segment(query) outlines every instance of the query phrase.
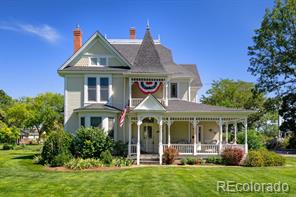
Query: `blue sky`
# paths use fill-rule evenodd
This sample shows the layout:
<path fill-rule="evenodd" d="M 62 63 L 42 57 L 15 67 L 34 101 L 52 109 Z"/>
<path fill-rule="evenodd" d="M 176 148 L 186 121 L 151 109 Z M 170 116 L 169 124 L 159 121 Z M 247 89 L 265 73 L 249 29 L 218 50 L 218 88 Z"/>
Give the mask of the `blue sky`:
<path fill-rule="evenodd" d="M 204 85 L 199 94 L 204 94 L 210 87 L 212 81 L 225 78 L 249 81 L 257 80 L 246 71 L 250 61 L 247 55 L 247 47 L 252 44 L 251 38 L 254 33 L 254 29 L 259 27 L 266 8 L 271 8 L 274 2 L 270 0 L 184 0 L 138 1 L 134 0 L 122 1 L 84 1 L 80 0 L 72 1 L 30 1 L 2 0 L 0 8 L 0 89 L 4 89 L 7 93 L 15 98 L 26 96 L 34 96 L 43 92 L 63 92 L 63 79 L 59 77 L 56 71 L 59 67 L 73 52 L 73 30 L 76 24 L 80 24 L 83 34 L 83 41 L 87 40 L 94 32 L 98 30 L 109 38 L 128 38 L 130 26 L 136 27 L 137 33 L 137 38 L 142 38 L 145 30 L 146 20 L 149 19 L 152 33 L 155 39 L 160 33 L 162 43 L 173 50 L 175 63 L 196 63 Z"/>

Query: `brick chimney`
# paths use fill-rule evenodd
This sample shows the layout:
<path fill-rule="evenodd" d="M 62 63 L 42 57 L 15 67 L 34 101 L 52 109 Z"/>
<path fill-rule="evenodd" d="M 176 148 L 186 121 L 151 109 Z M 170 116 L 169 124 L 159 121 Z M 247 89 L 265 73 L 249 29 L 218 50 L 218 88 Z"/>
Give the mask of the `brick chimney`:
<path fill-rule="evenodd" d="M 130 39 L 133 39 L 131 40 L 136 39 L 136 29 L 133 27 L 131 27 L 129 31 L 130 33 Z"/>
<path fill-rule="evenodd" d="M 82 45 L 82 33 L 80 29 L 79 25 L 77 25 L 73 32 L 74 38 L 74 53 L 78 51 Z"/>

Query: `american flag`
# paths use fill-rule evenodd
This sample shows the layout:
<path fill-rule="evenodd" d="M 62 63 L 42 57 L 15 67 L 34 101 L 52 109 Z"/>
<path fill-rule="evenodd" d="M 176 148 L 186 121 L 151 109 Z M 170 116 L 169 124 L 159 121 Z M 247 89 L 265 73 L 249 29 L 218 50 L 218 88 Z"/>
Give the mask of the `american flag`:
<path fill-rule="evenodd" d="M 119 120 L 119 126 L 122 127 L 123 127 L 125 121 L 125 117 L 127 112 L 128 106 L 126 106 L 122 112 L 122 113 Z"/>

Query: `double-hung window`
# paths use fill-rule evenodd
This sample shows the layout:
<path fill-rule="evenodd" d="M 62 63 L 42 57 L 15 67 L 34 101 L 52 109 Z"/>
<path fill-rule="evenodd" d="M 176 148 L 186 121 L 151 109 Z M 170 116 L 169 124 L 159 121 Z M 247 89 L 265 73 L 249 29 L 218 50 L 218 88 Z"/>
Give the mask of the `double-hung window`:
<path fill-rule="evenodd" d="M 97 101 L 97 84 L 96 77 L 88 77 L 87 81 L 88 89 L 87 87 L 88 95 L 88 101 Z"/>
<path fill-rule="evenodd" d="M 107 77 L 101 77 L 100 80 L 100 101 L 108 101 L 109 99 L 109 78 Z"/>
<path fill-rule="evenodd" d="M 173 98 L 177 98 L 178 96 L 178 84 L 176 83 L 171 83 L 170 86 L 170 97 Z"/>

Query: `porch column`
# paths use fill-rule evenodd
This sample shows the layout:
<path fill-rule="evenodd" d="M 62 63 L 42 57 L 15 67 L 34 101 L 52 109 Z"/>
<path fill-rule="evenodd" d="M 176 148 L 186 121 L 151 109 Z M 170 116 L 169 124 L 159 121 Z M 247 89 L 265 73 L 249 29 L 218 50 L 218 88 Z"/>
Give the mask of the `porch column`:
<path fill-rule="evenodd" d="M 160 118 L 159 123 L 159 162 L 161 166 L 162 164 L 162 159 L 163 151 L 162 136 L 162 129 L 163 123 L 162 118 Z"/>
<path fill-rule="evenodd" d="M 165 105 L 168 106 L 168 81 L 166 81 L 165 84 Z"/>
<path fill-rule="evenodd" d="M 131 79 L 129 76 L 129 106 L 132 106 L 132 95 L 131 90 L 132 82 L 131 84 Z"/>
<path fill-rule="evenodd" d="M 142 122 L 138 117 L 137 126 L 137 165 L 140 165 L 140 127 L 142 123 Z"/>
<path fill-rule="evenodd" d="M 225 126 L 226 134 L 226 144 L 228 144 L 228 124 L 227 122 Z"/>
<path fill-rule="evenodd" d="M 170 135 L 170 131 L 171 121 L 169 116 L 168 121 L 168 125 L 167 123 L 168 127 L 168 147 L 170 147 L 171 141 Z"/>
<path fill-rule="evenodd" d="M 196 145 L 197 140 L 195 139 L 197 139 L 196 132 L 196 127 L 197 121 L 196 123 L 196 119 L 195 117 L 193 122 L 194 132 L 194 149 L 193 154 L 196 155 L 197 148 Z"/>
<path fill-rule="evenodd" d="M 223 128 L 223 124 L 221 116 L 219 119 L 219 153 L 222 153 L 222 140 Z"/>
<path fill-rule="evenodd" d="M 128 154 L 130 157 L 131 153 L 131 117 L 128 117 L 128 140 L 129 138 L 128 145 Z"/>
<path fill-rule="evenodd" d="M 247 125 L 247 119 L 246 117 L 244 122 L 245 132 L 245 153 L 248 153 L 248 141 L 247 136 L 248 138 L 247 133 L 247 128 L 248 130 Z"/>
<path fill-rule="evenodd" d="M 234 125 L 234 144 L 237 144 L 237 122 L 235 122 Z"/>

